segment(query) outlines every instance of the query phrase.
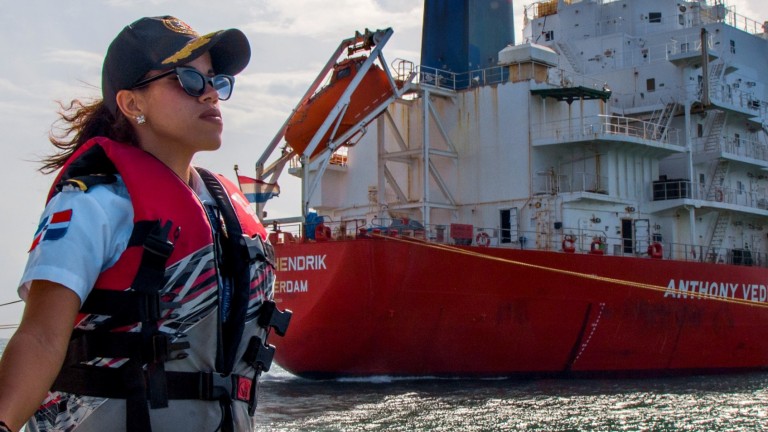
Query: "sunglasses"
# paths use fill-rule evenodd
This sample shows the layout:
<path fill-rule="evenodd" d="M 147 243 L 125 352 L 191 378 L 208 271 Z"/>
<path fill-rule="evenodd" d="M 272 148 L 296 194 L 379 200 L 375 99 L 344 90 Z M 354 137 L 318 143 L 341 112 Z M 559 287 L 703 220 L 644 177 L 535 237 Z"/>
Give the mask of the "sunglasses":
<path fill-rule="evenodd" d="M 152 77 L 142 80 L 135 84 L 131 89 L 135 89 L 146 86 L 152 82 L 160 79 L 175 73 L 182 87 L 187 94 L 194 97 L 198 97 L 204 94 L 206 89 L 206 85 L 210 84 L 217 92 L 219 100 L 225 101 L 230 98 L 233 90 L 235 80 L 233 76 L 222 74 L 218 74 L 211 77 L 205 76 L 196 69 L 189 67 L 177 67 Z"/>

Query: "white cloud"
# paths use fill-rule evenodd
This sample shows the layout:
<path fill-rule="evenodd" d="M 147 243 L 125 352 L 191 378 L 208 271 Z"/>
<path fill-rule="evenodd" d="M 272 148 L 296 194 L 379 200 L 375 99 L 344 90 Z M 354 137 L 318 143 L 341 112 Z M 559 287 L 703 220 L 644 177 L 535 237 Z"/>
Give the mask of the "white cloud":
<path fill-rule="evenodd" d="M 419 9 L 414 7 L 400 9 L 388 8 L 382 8 L 379 3 L 391 3 L 381 1 L 363 0 L 359 1 L 345 0 L 334 2 L 333 7 L 329 7 L 329 2 L 322 0 L 304 0 L 300 1 L 262 3 L 263 7 L 255 20 L 246 26 L 247 30 L 255 33 L 275 35 L 284 35 L 320 38 L 346 33 L 351 36 L 353 30 L 373 29 L 390 27 L 397 23 L 402 26 L 415 26 L 420 24 L 420 19 Z"/>
<path fill-rule="evenodd" d="M 103 53 L 96 53 L 89 51 L 66 49 L 62 50 L 49 50 L 44 53 L 43 59 L 43 63 L 53 64 L 50 66 L 71 65 L 76 65 L 100 73 L 101 67 L 103 60 Z"/>

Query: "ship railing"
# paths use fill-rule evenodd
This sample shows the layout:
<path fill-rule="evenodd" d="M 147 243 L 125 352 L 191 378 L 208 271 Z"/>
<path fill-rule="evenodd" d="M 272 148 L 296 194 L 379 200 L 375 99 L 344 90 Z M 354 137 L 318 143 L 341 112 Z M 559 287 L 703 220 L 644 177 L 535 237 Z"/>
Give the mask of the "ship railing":
<path fill-rule="evenodd" d="M 424 84 L 455 91 L 472 87 L 503 83 L 509 81 L 509 72 L 508 68 L 502 66 L 498 66 L 461 73 L 457 73 L 422 65 L 420 65 L 417 80 L 420 84 Z"/>
<path fill-rule="evenodd" d="M 746 81 L 739 79 L 734 82 L 730 83 L 723 81 L 717 81 L 708 88 L 710 101 L 717 105 L 741 111 L 747 114 L 759 117 L 764 121 L 768 120 L 768 102 L 762 100 L 755 96 L 755 88 L 758 84 L 754 81 Z M 702 83 L 695 83 L 685 86 L 686 96 L 691 100 L 702 100 L 703 94 Z"/>
<path fill-rule="evenodd" d="M 593 78 L 589 76 L 577 73 L 560 68 L 549 67 L 546 84 L 549 84 L 565 88 L 580 87 L 584 87 L 597 90 L 605 90 L 609 87 L 606 82 Z"/>
<path fill-rule="evenodd" d="M 337 148 L 331 156 L 328 162 L 331 166 L 344 167 L 348 166 L 349 160 L 349 146 L 343 145 Z M 288 164 L 289 170 L 300 170 L 302 167 L 301 159 L 301 155 L 297 154 L 288 160 Z"/>
<path fill-rule="evenodd" d="M 719 264 L 728 264 L 745 266 L 768 267 L 768 254 L 761 252 L 752 251 L 748 248 L 714 248 L 707 246 L 694 245 L 679 243 L 669 243 L 670 258 L 688 261 L 716 263 Z"/>
<path fill-rule="evenodd" d="M 468 224 L 438 224 L 424 225 L 412 219 L 402 218 L 374 218 L 369 222 L 362 218 L 340 221 L 331 221 L 326 215 L 322 225 L 330 229 L 330 236 L 320 239 L 315 232 L 317 225 L 298 222 L 282 223 L 275 221 L 269 226 L 269 240 L 276 245 L 304 242 L 317 242 L 351 240 L 364 238 L 373 239 L 384 237 L 401 237 L 454 246 L 480 246 L 568 252 L 565 247 L 573 245 L 573 253 L 582 253 L 615 256 L 651 258 L 649 247 L 652 243 L 659 243 L 661 247 L 661 259 L 753 266 L 768 267 L 768 254 L 752 251 L 747 248 L 740 249 L 714 248 L 707 246 L 662 241 L 655 233 L 649 238 L 629 238 L 608 236 L 605 231 L 591 228 L 560 226 L 554 231 L 521 230 L 515 227 L 506 228 L 475 226 Z"/>
<path fill-rule="evenodd" d="M 474 87 L 504 83 L 510 81 L 515 82 L 529 80 L 565 88 L 576 87 L 584 87 L 603 90 L 607 87 L 605 82 L 580 74 L 534 61 L 515 63 L 516 64 L 493 66 L 488 68 L 478 69 L 467 72 L 457 73 L 423 65 L 418 66 L 417 81 L 421 84 L 433 86 L 454 91 Z"/>
<path fill-rule="evenodd" d="M 755 140 L 750 140 L 738 137 L 732 137 L 720 136 L 715 139 L 715 142 L 709 141 L 709 137 L 696 138 L 694 149 L 696 153 L 707 153 L 712 152 L 723 153 L 735 156 L 755 159 L 763 161 L 768 161 L 768 145 Z"/>
<path fill-rule="evenodd" d="M 764 253 L 751 251 L 747 248 L 712 248 L 708 246 L 695 245 L 662 241 L 657 234 L 652 234 L 650 238 L 643 238 L 639 239 L 607 236 L 604 231 L 572 227 L 562 227 L 558 233 L 545 233 L 533 231 L 515 231 L 518 239 L 530 240 L 523 243 L 516 241 L 508 247 L 519 247 L 525 249 L 565 251 L 566 245 L 565 241 L 567 236 L 574 248 L 574 253 L 598 253 L 602 255 L 632 257 L 642 257 L 652 259 L 649 247 L 654 243 L 658 243 L 661 247 L 661 259 L 684 261 L 704 262 L 750 266 L 768 267 L 768 255 Z"/>
<path fill-rule="evenodd" d="M 322 216 L 322 220 L 310 223 L 294 222 L 282 223 L 274 220 L 268 233 L 270 241 L 274 244 L 293 243 L 308 242 L 306 241 L 317 242 L 353 239 L 357 237 L 361 231 L 367 229 L 368 224 L 365 219 L 350 219 L 337 221 L 333 221 L 329 216 Z"/>
<path fill-rule="evenodd" d="M 716 105 L 740 111 L 746 114 L 758 117 L 768 122 L 768 102 L 760 99 L 755 95 L 756 81 L 737 80 L 731 84 L 724 81 L 716 81 L 709 85 L 709 98 Z M 635 93 L 613 93 L 611 99 L 611 107 L 623 109 L 621 110 L 634 109 L 645 106 L 655 108 L 662 104 L 664 99 L 670 99 L 681 100 L 685 98 L 698 101 L 702 100 L 703 92 L 701 83 L 694 83 L 683 86 L 668 88 L 657 88 L 652 91 L 646 91 Z"/>
<path fill-rule="evenodd" d="M 571 175 L 565 174 L 560 174 L 555 177 L 554 185 L 546 184 L 544 189 L 538 188 L 535 193 L 562 193 L 585 192 L 604 194 L 608 194 L 608 177 L 586 172 L 576 172 Z"/>
<path fill-rule="evenodd" d="M 670 41 L 666 43 L 666 61 L 681 55 L 696 53 L 701 54 L 702 48 L 701 37 L 699 32 L 690 32 L 692 33 L 680 34 L 676 34 Z M 710 34 L 706 38 L 707 50 L 713 49 L 714 45 L 714 35 Z"/>
<path fill-rule="evenodd" d="M 598 135 L 636 138 L 663 144 L 680 145 L 681 141 L 680 131 L 674 128 L 666 128 L 662 125 L 629 117 L 610 115 L 597 115 L 543 123 L 533 126 L 532 131 L 532 139 L 537 140 L 553 140 L 557 142 L 592 140 Z"/>
<path fill-rule="evenodd" d="M 686 97 L 695 98 L 684 86 L 671 86 L 657 87 L 651 91 L 647 90 L 634 93 L 624 93 L 616 91 L 611 94 L 611 107 L 614 113 L 630 110 L 634 113 L 645 112 L 650 113 L 658 110 L 671 101 L 683 101 Z"/>
<path fill-rule="evenodd" d="M 703 2 L 705 7 L 691 7 L 677 18 L 674 18 L 676 24 L 682 24 L 687 28 L 696 27 L 700 27 L 705 24 L 717 23 L 721 22 L 740 30 L 753 34 L 760 34 L 765 32 L 765 24 L 735 12 L 734 8 L 726 6 L 721 0 Z"/>
<path fill-rule="evenodd" d="M 298 222 L 283 222 L 275 220 L 266 226 L 268 230 L 268 239 L 272 245 L 281 244 L 296 243 L 304 241 L 303 230 L 304 223 Z"/>
<path fill-rule="evenodd" d="M 759 34 L 766 33 L 766 24 L 747 17 L 737 13 L 731 8 L 726 8 L 724 10 L 712 9 L 708 11 L 715 11 L 715 13 L 710 12 L 709 15 L 713 21 L 722 22 L 732 27 L 753 34 Z"/>
<path fill-rule="evenodd" d="M 394 73 L 396 81 L 401 82 L 405 82 L 409 80 L 411 76 L 415 74 L 415 63 L 409 60 L 399 58 L 395 58 L 391 63 L 391 69 Z"/>
<path fill-rule="evenodd" d="M 766 119 L 768 112 L 768 103 L 755 96 L 755 89 L 758 84 L 754 81 L 746 81 L 739 79 L 732 83 L 720 82 L 709 86 L 709 99 L 717 104 L 732 107 L 740 110 L 748 114 L 755 115 L 760 117 Z M 701 86 L 694 84 L 692 89 L 700 99 L 702 93 Z"/>
<path fill-rule="evenodd" d="M 711 190 L 704 185 L 697 184 L 695 188 L 695 193 L 694 197 L 699 200 L 729 204 L 764 210 L 768 209 L 768 196 L 765 192 L 757 191 L 747 191 L 741 182 L 739 187 L 731 187 L 723 185 L 716 186 Z"/>
<path fill-rule="evenodd" d="M 681 199 L 686 199 L 690 198 L 713 203 L 719 203 L 735 205 L 755 209 L 768 210 L 768 195 L 763 191 L 750 191 L 746 190 L 742 183 L 740 187 L 731 187 L 724 185 L 718 185 L 711 189 L 706 185 L 695 183 L 682 179 L 673 179 L 667 180 L 665 179 L 652 182 L 652 201 L 659 201 Z"/>

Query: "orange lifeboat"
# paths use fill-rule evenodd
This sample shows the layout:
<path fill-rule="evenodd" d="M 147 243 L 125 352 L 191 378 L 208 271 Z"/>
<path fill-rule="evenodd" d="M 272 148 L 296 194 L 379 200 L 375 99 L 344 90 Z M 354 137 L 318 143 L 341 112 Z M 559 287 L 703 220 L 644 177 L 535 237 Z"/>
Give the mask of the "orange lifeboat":
<path fill-rule="evenodd" d="M 346 59 L 334 65 L 330 83 L 304 102 L 297 110 L 289 120 L 285 134 L 285 140 L 297 154 L 302 154 L 315 134 L 336 104 L 362 65 L 367 59 L 366 55 Z M 381 103 L 393 94 L 386 72 L 374 63 L 351 96 L 349 105 L 334 136 L 339 136 L 343 134 L 369 114 Z M 311 158 L 320 153 L 326 146 L 334 127 L 333 124 L 312 154 Z"/>

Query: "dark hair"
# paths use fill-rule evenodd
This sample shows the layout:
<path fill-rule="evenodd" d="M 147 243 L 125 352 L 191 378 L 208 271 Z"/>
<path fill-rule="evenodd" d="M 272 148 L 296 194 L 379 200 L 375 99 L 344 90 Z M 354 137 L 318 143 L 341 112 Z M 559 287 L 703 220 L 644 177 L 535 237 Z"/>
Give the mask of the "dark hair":
<path fill-rule="evenodd" d="M 80 100 L 76 99 L 70 102 L 68 107 L 59 101 L 60 110 L 58 112 L 59 118 L 54 124 L 49 135 L 49 141 L 60 151 L 42 159 L 42 166 L 39 170 L 46 174 L 54 172 L 63 166 L 72 154 L 86 142 L 90 139 L 99 136 L 105 137 L 116 141 L 138 146 L 138 140 L 132 126 L 124 115 L 118 110 L 117 114 L 113 115 L 100 98 L 90 103 L 85 103 Z"/>

